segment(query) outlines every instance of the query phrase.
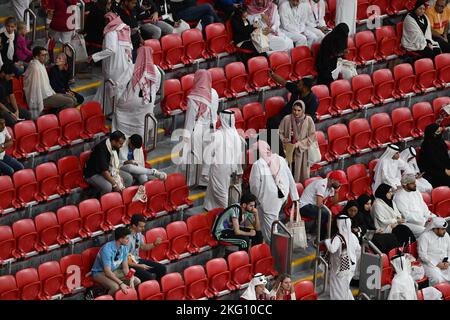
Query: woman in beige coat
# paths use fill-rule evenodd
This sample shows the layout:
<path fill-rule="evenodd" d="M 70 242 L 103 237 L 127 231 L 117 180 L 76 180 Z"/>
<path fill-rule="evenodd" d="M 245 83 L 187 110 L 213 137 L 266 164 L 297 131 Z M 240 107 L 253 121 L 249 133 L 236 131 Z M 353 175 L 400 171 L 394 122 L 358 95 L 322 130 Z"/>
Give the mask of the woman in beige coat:
<path fill-rule="evenodd" d="M 303 101 L 299 100 L 293 103 L 293 105 L 291 114 L 284 117 L 279 126 L 279 134 L 289 162 L 289 148 L 294 148 L 293 153 L 292 160 L 295 164 L 294 169 L 294 181 L 303 183 L 310 177 L 310 170 L 308 162 L 308 153 L 311 146 L 316 139 L 315 134 L 315 127 L 313 119 L 308 115 L 305 114 L 305 105 Z"/>

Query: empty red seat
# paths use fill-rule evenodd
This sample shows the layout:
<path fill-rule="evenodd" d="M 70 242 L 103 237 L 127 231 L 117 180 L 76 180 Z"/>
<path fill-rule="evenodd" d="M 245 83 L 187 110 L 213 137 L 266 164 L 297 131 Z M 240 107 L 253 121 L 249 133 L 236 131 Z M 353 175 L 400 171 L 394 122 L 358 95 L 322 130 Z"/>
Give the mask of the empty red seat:
<path fill-rule="evenodd" d="M 336 124 L 329 127 L 327 131 L 328 135 L 328 154 L 325 158 L 329 161 L 336 159 L 343 155 L 348 153 L 353 150 L 350 150 L 350 136 L 347 127 L 343 124 Z"/>
<path fill-rule="evenodd" d="M 18 300 L 20 299 L 20 295 L 19 290 L 17 287 L 16 280 L 14 276 L 10 275 L 3 275 L 5 276 L 0 276 L 0 300 Z"/>
<path fill-rule="evenodd" d="M 370 181 L 373 182 L 374 180 L 374 173 L 375 167 L 379 161 L 379 159 L 374 159 L 369 162 L 369 173 Z"/>
<path fill-rule="evenodd" d="M 122 195 L 123 203 L 125 207 L 125 214 L 123 218 L 125 224 L 129 224 L 131 220 L 131 217 L 136 214 L 144 214 L 146 210 L 147 204 L 147 202 L 143 202 L 139 200 L 135 201 L 132 201 L 137 192 L 139 187 L 137 186 L 130 186 L 122 191 Z"/>
<path fill-rule="evenodd" d="M 252 58 L 248 60 L 247 64 L 248 68 L 248 82 L 254 89 L 259 90 L 264 89 L 262 88 L 272 87 L 276 86 L 275 82 L 270 78 L 269 71 L 270 71 L 267 59 L 263 56 L 258 56 Z"/>
<path fill-rule="evenodd" d="M 83 171 L 80 165 L 78 158 L 75 156 L 67 156 L 58 160 L 57 167 L 58 165 L 58 171 L 61 177 L 61 185 L 65 188 L 67 192 L 75 188 L 84 188 L 88 187 L 88 186 L 83 177 Z"/>
<path fill-rule="evenodd" d="M 404 63 L 395 66 L 393 70 L 394 77 L 395 83 L 395 95 L 404 99 L 405 95 L 410 94 L 415 92 L 415 85 L 416 77 L 413 70 L 412 65 L 408 63 Z"/>
<path fill-rule="evenodd" d="M 327 85 L 316 85 L 311 88 L 312 92 L 316 95 L 319 101 L 319 103 L 318 108 L 316 113 L 319 120 L 322 116 L 330 114 L 330 110 L 332 102 L 332 99 Z"/>
<path fill-rule="evenodd" d="M 243 116 L 245 123 L 246 130 L 253 129 L 257 132 L 261 130 L 266 128 L 266 122 L 264 112 L 261 103 L 257 102 L 252 102 L 243 106 Z"/>
<path fill-rule="evenodd" d="M 304 280 L 306 281 L 301 281 L 295 284 L 295 287 L 294 285 L 295 290 L 296 300 L 316 300 L 318 299 L 318 295 L 314 290 L 314 285 L 312 281 Z"/>
<path fill-rule="evenodd" d="M 170 249 L 169 256 L 170 260 L 174 260 L 179 259 L 181 255 L 188 253 L 192 254 L 198 252 L 195 248 L 191 246 L 190 241 L 190 234 L 188 231 L 186 223 L 183 221 L 175 221 L 170 223 L 166 226 L 167 236 L 170 243 Z"/>
<path fill-rule="evenodd" d="M 80 217 L 78 207 L 73 205 L 69 205 L 58 209 L 56 213 L 58 221 L 61 227 L 61 236 L 67 244 L 70 240 L 83 236 L 81 231 L 82 227 L 82 221 Z"/>
<path fill-rule="evenodd" d="M 328 143 L 325 137 L 325 135 L 322 131 L 318 130 L 317 132 L 316 130 L 316 137 L 319 147 L 321 154 L 321 161 L 325 161 L 325 157 L 328 152 Z"/>
<path fill-rule="evenodd" d="M 430 211 L 431 212 L 435 211 L 433 210 L 433 206 L 431 196 L 430 194 L 425 192 L 421 192 L 422 197 L 427 206 Z"/>
<path fill-rule="evenodd" d="M 212 68 L 208 69 L 209 74 L 210 73 L 212 81 L 212 88 L 216 90 L 217 93 L 219 98 L 221 98 L 225 97 L 225 93 L 227 89 L 227 81 L 225 77 L 224 69 L 219 67 L 215 68 Z"/>
<path fill-rule="evenodd" d="M 415 124 L 415 132 L 420 135 L 423 136 L 424 134 L 425 128 L 430 124 L 434 122 L 434 115 L 433 110 L 430 103 L 428 102 L 421 102 L 414 104 L 412 107 L 412 112 Z"/>
<path fill-rule="evenodd" d="M 389 69 L 381 69 L 374 72 L 372 76 L 375 89 L 375 95 L 376 99 L 382 103 L 389 99 L 392 99 L 394 96 L 395 82 L 391 72 Z"/>
<path fill-rule="evenodd" d="M 215 296 L 219 296 L 232 290 L 234 290 L 234 286 L 232 286 L 231 281 L 231 275 L 228 269 L 227 262 L 222 258 L 216 258 L 209 260 L 206 264 L 206 270 L 209 282 L 209 289 Z"/>
<path fill-rule="evenodd" d="M 166 116 L 170 116 L 175 114 L 186 110 L 186 107 L 183 106 L 184 91 L 182 89 L 180 81 L 177 79 L 168 79 L 164 81 L 164 97 L 161 103 L 161 108 L 163 112 Z"/>
<path fill-rule="evenodd" d="M 182 59 L 184 56 L 184 48 L 180 34 L 168 34 L 160 38 L 161 47 L 163 55 L 163 60 L 160 65 L 164 70 L 172 69 L 175 65 L 182 64 Z"/>
<path fill-rule="evenodd" d="M 245 66 L 242 62 L 233 62 L 225 65 L 225 71 L 227 82 L 227 90 L 225 94 L 227 98 L 232 98 L 242 94 L 247 94 L 253 91 L 251 87 L 248 83 L 248 75 Z"/>
<path fill-rule="evenodd" d="M 164 296 L 162 292 L 161 294 L 160 287 L 158 281 L 154 280 L 151 280 L 141 283 L 138 287 L 139 300 L 164 300 Z"/>
<path fill-rule="evenodd" d="M 83 281 L 82 283 L 83 287 L 88 288 L 94 286 L 94 281 L 91 275 L 87 275 L 91 270 L 93 266 L 98 253 L 99 252 L 101 248 L 99 247 L 92 247 L 83 251 L 81 255 L 82 255 L 82 263 L 83 263 L 82 267 L 83 277 Z"/>
<path fill-rule="evenodd" d="M 215 57 L 221 54 L 227 53 L 227 50 L 229 45 L 228 36 L 225 25 L 222 23 L 212 23 L 207 25 L 205 29 L 206 40 L 207 44 L 207 48 L 208 54 Z"/>
<path fill-rule="evenodd" d="M 83 267 L 82 258 L 81 254 L 71 254 L 65 256 L 60 259 L 60 265 L 61 271 L 65 277 L 64 281 L 64 285 L 61 291 L 65 294 L 68 294 L 81 287 L 83 281 L 84 275 L 82 271 Z"/>
<path fill-rule="evenodd" d="M 80 139 L 83 131 L 83 124 L 80 112 L 74 108 L 70 108 L 59 111 L 58 116 L 59 122 L 62 129 L 62 136 L 60 140 L 60 145 L 70 144 L 74 141 Z"/>
<path fill-rule="evenodd" d="M 61 186 L 60 181 L 60 177 L 55 163 L 51 162 L 43 163 L 35 168 L 37 184 L 38 182 L 40 196 L 44 199 L 48 199 L 50 196 L 58 194 L 60 195 L 64 195 L 66 190 Z"/>
<path fill-rule="evenodd" d="M 53 114 L 41 115 L 37 120 L 37 128 L 39 135 L 39 142 L 38 151 L 42 152 L 47 151 L 51 148 L 58 145 L 60 141 L 61 137 L 61 128 L 57 116 Z"/>
<path fill-rule="evenodd" d="M 64 239 L 60 235 L 61 231 L 61 227 L 58 222 L 56 214 L 53 212 L 45 212 L 35 216 L 34 220 L 36 228 L 39 238 L 39 246 L 40 246 L 46 249 L 50 246 L 57 245 L 62 245 L 65 243 Z"/>
<path fill-rule="evenodd" d="M 166 189 L 168 196 L 168 203 L 174 210 L 182 206 L 192 206 L 192 201 L 188 199 L 189 195 L 189 189 L 186 183 L 186 179 L 184 175 L 180 173 L 174 173 L 168 175 L 165 184 Z"/>
<path fill-rule="evenodd" d="M 361 195 L 366 193 L 371 194 L 370 186 L 371 184 L 370 178 L 367 172 L 367 167 L 363 164 L 356 164 L 349 166 L 346 170 L 346 175 L 348 180 L 349 186 L 349 191 L 348 195 L 350 199 L 355 199 Z"/>
<path fill-rule="evenodd" d="M 19 271 L 15 275 L 17 286 L 20 292 L 20 300 L 39 300 L 41 291 L 41 284 L 37 270 L 34 268 L 27 268 Z"/>
<path fill-rule="evenodd" d="M 107 231 L 111 228 L 105 223 L 104 218 L 104 213 L 102 210 L 100 202 L 96 199 L 88 199 L 79 203 L 79 207 L 80 217 L 83 223 L 83 228 L 82 233 L 86 233 L 88 236 L 92 237 L 94 232 L 103 231 Z"/>
<path fill-rule="evenodd" d="M 316 77 L 317 73 L 314 69 L 313 59 L 312 57 L 310 48 L 307 46 L 297 46 L 291 50 L 291 54 L 293 70 L 293 74 L 298 80 L 306 76 L 310 76 L 311 75 Z"/>
<path fill-rule="evenodd" d="M 352 78 L 352 87 L 354 94 L 354 108 L 361 108 L 365 105 L 377 102 L 374 98 L 374 87 L 370 75 L 366 74 L 361 74 Z"/>
<path fill-rule="evenodd" d="M 433 286 L 437 289 L 442 293 L 442 296 L 444 300 L 450 300 L 450 284 L 446 282 L 442 282 L 435 285 Z"/>
<path fill-rule="evenodd" d="M 433 189 L 431 194 L 434 211 L 435 214 L 444 217 L 446 217 L 450 215 L 450 188 L 446 186 L 442 186 Z"/>
<path fill-rule="evenodd" d="M 205 298 L 212 298 L 214 295 L 208 291 L 208 279 L 205 272 L 203 266 L 199 265 L 195 265 L 187 268 L 183 270 L 183 276 L 185 281 L 186 291 L 186 295 L 187 299 L 191 300 L 195 300 Z"/>
<path fill-rule="evenodd" d="M 13 223 L 12 228 L 14 236 L 16 240 L 16 249 L 13 255 L 17 258 L 23 258 L 27 254 L 36 251 L 42 251 L 43 249 L 38 244 L 38 236 L 34 222 L 32 219 L 23 219 L 17 221 Z"/>
<path fill-rule="evenodd" d="M 194 74 L 189 74 L 185 75 L 180 78 L 181 88 L 183 92 L 184 97 L 183 100 L 183 107 L 184 109 L 187 105 L 187 96 L 189 95 L 194 83 Z"/>
<path fill-rule="evenodd" d="M 7 260 L 13 258 L 13 252 L 15 251 L 16 247 L 16 242 L 14 237 L 13 232 L 10 226 L 6 226 L 0 225 L 0 264 L 5 260 Z"/>
<path fill-rule="evenodd" d="M 355 61 L 357 60 L 357 49 L 355 45 L 354 41 L 352 37 L 348 37 L 347 44 L 347 54 L 343 57 L 347 60 L 356 62 Z"/>
<path fill-rule="evenodd" d="M 144 45 L 147 46 L 151 47 L 153 52 L 152 52 L 154 64 L 157 65 L 161 65 L 162 59 L 162 51 L 160 42 L 156 39 L 148 39 L 147 41 L 146 39 Z"/>
<path fill-rule="evenodd" d="M 333 100 L 332 107 L 331 107 L 334 114 L 341 114 L 345 111 L 351 109 L 351 104 L 353 100 L 353 92 L 351 88 L 350 81 L 342 79 L 338 80 L 332 82 L 330 86 L 331 96 Z"/>
<path fill-rule="evenodd" d="M 374 34 L 371 30 L 365 30 L 367 31 L 362 31 L 355 34 L 355 45 L 357 49 L 357 61 L 361 64 L 365 64 L 369 61 L 375 59 L 376 49 L 377 51 L 377 46 Z"/>
<path fill-rule="evenodd" d="M 17 171 L 13 174 L 13 179 L 14 185 L 16 189 L 16 198 L 23 208 L 27 202 L 28 203 L 35 201 L 42 201 L 43 199 L 39 194 L 39 189 L 33 169 L 24 169 Z"/>
<path fill-rule="evenodd" d="M 360 118 L 358 119 L 354 119 L 349 122 L 348 127 L 351 140 L 351 144 L 350 148 L 358 153 L 365 149 L 370 148 L 369 144 L 371 140 L 372 136 L 371 128 L 370 128 L 368 120 L 364 118 Z"/>
<path fill-rule="evenodd" d="M 17 122 L 14 126 L 14 134 L 16 142 L 15 147 L 13 154 L 16 158 L 26 157 L 26 155 L 37 151 L 36 147 L 37 148 L 39 144 L 39 135 L 36 128 L 34 121 L 30 120 L 24 120 L 26 121 Z"/>
<path fill-rule="evenodd" d="M 64 283 L 64 277 L 60 267 L 60 264 L 56 261 L 49 261 L 39 265 L 38 270 L 39 279 L 42 285 L 41 298 L 47 300 L 56 295 L 60 294 Z"/>
<path fill-rule="evenodd" d="M 205 214 L 198 214 L 188 218 L 186 222 L 187 224 L 188 231 L 191 237 L 191 244 L 193 248 L 197 250 L 197 251 L 206 246 L 214 247 L 218 244 L 216 240 L 213 237 L 211 233 L 211 229 L 209 225 Z"/>
<path fill-rule="evenodd" d="M 170 243 L 169 243 L 166 231 L 164 228 L 159 227 L 157 228 L 153 228 L 148 230 L 145 235 L 146 243 L 154 243 L 158 237 L 162 239 L 162 242 L 157 246 L 147 252 L 147 258 L 156 261 L 160 261 L 168 259 L 168 255 L 170 247 Z M 141 249 L 140 254 L 145 253 Z"/>
<path fill-rule="evenodd" d="M 376 113 L 370 117 L 370 125 L 372 129 L 372 141 L 370 145 L 373 149 L 379 147 L 384 144 L 391 142 L 392 138 L 393 128 L 391 119 L 387 113 Z"/>
<path fill-rule="evenodd" d="M 95 101 L 91 101 L 86 103 L 80 107 L 81 114 L 84 126 L 84 132 L 82 136 L 86 138 L 90 138 L 99 133 L 107 133 L 109 130 L 105 126 L 105 117 L 101 106 L 99 102 Z"/>
<path fill-rule="evenodd" d="M 289 56 L 288 52 L 282 51 L 278 51 L 269 55 L 269 60 L 270 66 L 273 72 L 274 72 L 286 80 L 294 80 L 295 78 L 291 76 L 293 69 L 290 57 Z"/>
<path fill-rule="evenodd" d="M 155 180 L 157 179 L 146 182 L 144 185 L 146 190 L 147 200 L 147 208 L 144 214 L 147 217 L 156 217 L 160 214 L 172 210 L 172 208 L 169 204 L 169 200 L 165 185 L 163 181 L 158 179 L 159 180 Z"/>
<path fill-rule="evenodd" d="M 164 275 L 161 279 L 161 283 L 162 291 L 165 297 L 165 300 L 186 300 L 186 288 L 183 280 L 180 273 L 175 272 Z"/>
<path fill-rule="evenodd" d="M 395 142 L 395 140 L 400 141 L 412 136 L 418 136 L 413 133 L 414 126 L 414 122 L 411 113 L 410 109 L 406 107 L 400 107 L 402 108 L 397 108 L 392 111 L 391 115 L 392 119 L 393 131 L 393 137 L 394 137 L 393 141 Z"/>
<path fill-rule="evenodd" d="M 125 300 L 134 301 L 138 300 L 138 294 L 135 288 L 129 288 L 125 294 L 122 290 L 117 290 L 115 293 L 115 300 Z"/>
<path fill-rule="evenodd" d="M 382 26 L 375 29 L 375 34 L 377 42 L 378 49 L 376 54 L 382 59 L 387 59 L 389 56 L 399 54 L 398 45 L 399 40 L 397 37 L 396 32 L 393 26 Z"/>
<path fill-rule="evenodd" d="M 275 96 L 269 98 L 265 100 L 265 115 L 266 121 L 270 118 L 274 116 L 279 114 L 285 106 L 286 102 L 283 97 L 279 96 Z"/>
<path fill-rule="evenodd" d="M 357 0 L 357 14 L 356 18 L 358 21 L 367 19 L 368 15 L 367 14 L 367 10 L 370 4 L 369 0 Z"/>
<path fill-rule="evenodd" d="M 16 101 L 18 105 L 19 106 L 23 108 L 28 109 L 28 107 L 24 91 L 24 81 L 23 76 L 18 76 L 20 77 L 13 77 L 12 79 L 13 93 L 15 97 Z"/>
<path fill-rule="evenodd" d="M 13 205 L 20 207 L 18 203 L 15 201 L 16 195 L 16 191 L 13 184 L 11 177 L 4 175 L 6 176 L 0 176 L 0 214 L 2 214 L 6 208 L 7 209 L 13 207 Z"/>
<path fill-rule="evenodd" d="M 416 77 L 416 88 L 422 92 L 430 88 L 439 87 L 440 85 L 436 80 L 437 73 L 434 67 L 433 60 L 426 58 L 417 60 L 414 64 L 414 68 Z"/>
<path fill-rule="evenodd" d="M 270 248 L 267 244 L 263 243 L 258 245 L 252 246 L 249 253 L 250 255 L 250 260 L 252 264 L 253 268 L 253 274 L 261 273 L 267 276 L 274 276 L 278 274 L 274 268 L 274 260 L 271 254 Z"/>
<path fill-rule="evenodd" d="M 185 56 L 183 60 L 185 64 L 193 63 L 195 61 L 199 59 L 204 59 L 208 58 L 206 51 L 206 45 L 203 39 L 202 33 L 199 29 L 195 28 L 193 29 L 189 29 L 184 31 L 181 36 L 183 44 L 185 47 Z"/>
<path fill-rule="evenodd" d="M 231 282 L 236 288 L 240 288 L 244 285 L 248 283 L 252 278 L 252 266 L 249 262 L 249 257 L 246 251 L 238 251 L 234 252 L 228 256 L 228 260 L 229 270 L 231 274 Z"/>
<path fill-rule="evenodd" d="M 444 84 L 450 83 L 450 53 L 442 53 L 444 54 L 437 55 L 434 60 L 437 73 L 437 79 L 440 83 L 442 85 L 446 85 Z"/>
<path fill-rule="evenodd" d="M 103 195 L 100 199 L 102 211 L 104 212 L 104 216 L 106 225 L 112 230 L 115 226 L 121 225 L 125 223 L 125 207 L 123 203 L 121 194 L 117 192 L 111 192 Z"/>
<path fill-rule="evenodd" d="M 442 107 L 448 104 L 450 104 L 450 97 L 440 97 L 433 100 L 433 104 L 432 104 L 434 116 L 436 121 L 439 116 L 439 114 Z"/>

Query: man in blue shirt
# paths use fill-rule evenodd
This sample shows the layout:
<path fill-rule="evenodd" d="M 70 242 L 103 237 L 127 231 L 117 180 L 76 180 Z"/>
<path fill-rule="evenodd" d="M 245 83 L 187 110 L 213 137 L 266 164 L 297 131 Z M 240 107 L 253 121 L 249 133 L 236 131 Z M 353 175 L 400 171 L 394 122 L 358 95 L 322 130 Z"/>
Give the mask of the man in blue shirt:
<path fill-rule="evenodd" d="M 108 242 L 102 247 L 98 253 L 91 271 L 95 282 L 96 282 L 108 290 L 108 294 L 113 296 L 117 290 L 121 290 L 126 294 L 129 288 L 134 288 L 140 284 L 140 280 L 135 276 L 130 277 L 130 270 L 128 264 L 128 246 L 130 230 L 124 227 L 120 227 L 115 230 L 114 234 L 115 240 Z M 129 281 L 133 279 L 131 283 Z"/>

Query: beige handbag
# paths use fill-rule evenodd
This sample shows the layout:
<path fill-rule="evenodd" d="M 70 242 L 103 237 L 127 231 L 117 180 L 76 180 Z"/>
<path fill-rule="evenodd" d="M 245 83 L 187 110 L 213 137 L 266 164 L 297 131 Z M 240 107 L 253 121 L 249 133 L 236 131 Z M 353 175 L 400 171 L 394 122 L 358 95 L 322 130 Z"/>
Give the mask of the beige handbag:
<path fill-rule="evenodd" d="M 262 28 L 258 28 L 252 32 L 251 35 L 252 42 L 256 49 L 258 53 L 263 53 L 269 51 L 270 49 L 268 36 L 264 34 Z"/>
<path fill-rule="evenodd" d="M 293 240 L 293 248 L 301 248 L 305 249 L 308 245 L 307 242 L 307 238 L 305 226 L 305 222 L 301 218 L 299 204 L 297 203 L 293 203 L 291 210 L 290 216 L 290 220 L 287 224 L 288 231 L 292 234 Z M 295 221 L 293 220 L 295 215 Z"/>
<path fill-rule="evenodd" d="M 293 158 L 295 150 L 295 144 L 289 143 L 284 143 L 284 150 L 287 162 L 288 162 L 289 166 L 292 164 L 293 160 Z"/>

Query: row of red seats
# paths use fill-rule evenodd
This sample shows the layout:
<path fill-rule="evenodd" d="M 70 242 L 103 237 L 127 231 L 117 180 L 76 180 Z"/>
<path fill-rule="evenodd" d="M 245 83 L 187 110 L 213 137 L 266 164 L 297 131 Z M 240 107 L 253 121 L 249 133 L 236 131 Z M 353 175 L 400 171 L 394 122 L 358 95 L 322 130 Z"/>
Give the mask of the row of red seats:
<path fill-rule="evenodd" d="M 41 213 L 33 219 L 23 219 L 15 222 L 12 226 L 0 226 L 0 262 L 13 258 L 17 259 L 47 251 L 51 248 L 56 248 L 62 245 L 72 243 L 77 240 L 88 238 L 107 232 L 122 224 L 129 224 L 131 216 L 134 214 L 147 212 L 147 218 L 161 213 L 159 208 L 163 208 L 168 211 L 173 211 L 182 206 L 193 204 L 188 198 L 189 189 L 186 184 L 184 175 L 178 173 L 169 174 L 166 181 L 154 180 L 147 182 L 145 186 L 148 196 L 147 203 L 132 200 L 138 189 L 137 185 L 125 189 L 122 196 L 119 192 L 112 192 L 104 195 L 99 199 L 88 199 L 80 202 L 78 206 L 70 205 L 59 208 L 56 213 L 50 212 Z M 32 169 L 26 169 L 28 173 L 34 175 Z M 37 188 L 35 184 L 29 188 Z M 52 184 L 57 188 L 57 182 Z M 159 210 L 153 213 L 153 209 Z"/>
<path fill-rule="evenodd" d="M 69 145 L 81 139 L 90 139 L 99 133 L 106 133 L 110 130 L 105 127 L 105 118 L 99 102 L 89 102 L 81 106 L 80 110 L 73 108 L 66 109 L 59 112 L 58 116 L 51 114 L 40 116 L 35 122 L 31 120 L 22 121 L 15 124 L 14 130 L 8 129 L 14 141 L 14 147 L 6 152 L 17 158 L 27 157 L 32 153 L 37 152 L 41 153 L 49 151 L 55 147 L 61 147 Z"/>

